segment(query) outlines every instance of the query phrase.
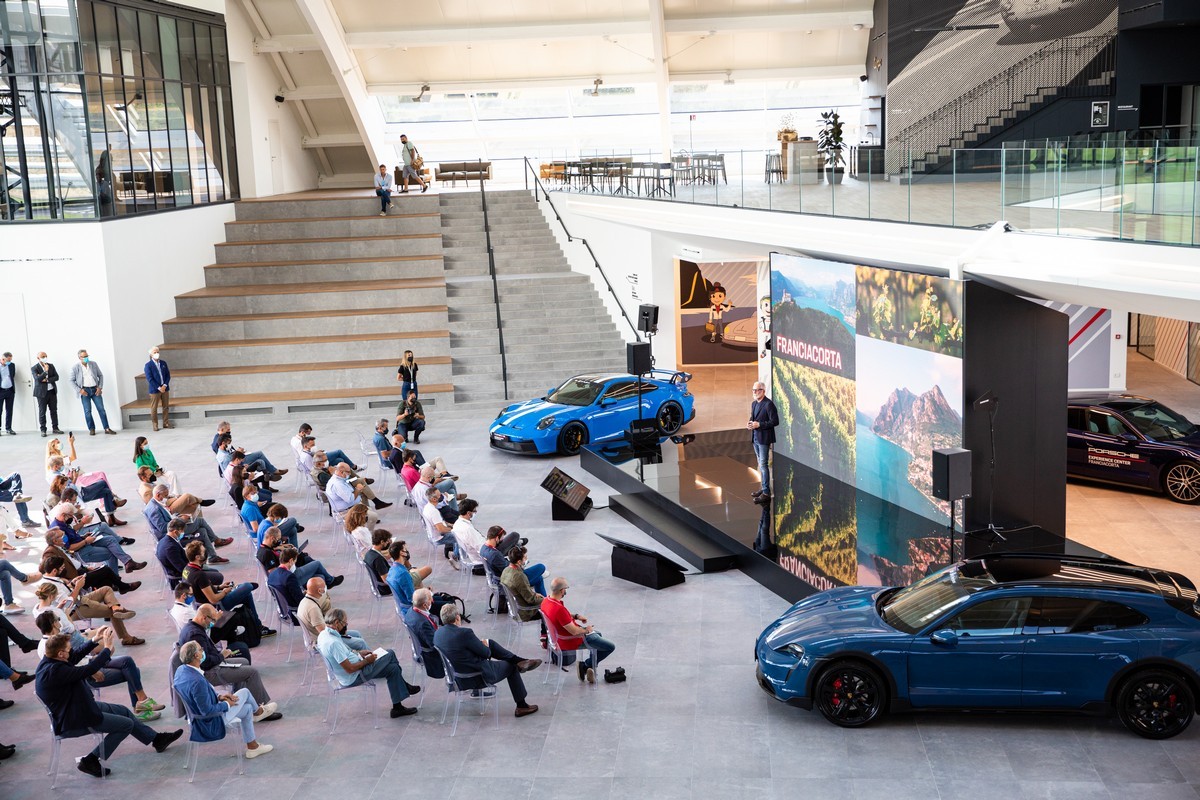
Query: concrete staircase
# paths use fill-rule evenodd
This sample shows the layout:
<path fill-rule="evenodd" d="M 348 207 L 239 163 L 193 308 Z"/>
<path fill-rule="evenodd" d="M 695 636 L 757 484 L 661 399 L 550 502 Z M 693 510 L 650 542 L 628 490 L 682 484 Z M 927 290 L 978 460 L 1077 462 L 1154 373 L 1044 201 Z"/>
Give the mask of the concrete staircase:
<path fill-rule="evenodd" d="M 414 349 L 419 363 L 423 404 L 427 406 L 452 399 L 450 338 L 438 200 L 434 195 L 397 197 L 390 217 L 379 217 L 377 199 L 346 194 L 243 201 L 237 204 L 236 221 L 226 224 L 227 241 L 216 245 L 216 262 L 205 268 L 205 287 L 175 297 L 177 316 L 164 322 L 161 352 L 172 368 L 172 419 L 195 421 L 238 416 L 327 411 L 378 415 L 396 407 L 400 397 L 394 373 L 403 349 Z M 143 377 L 138 375 L 136 400 L 123 406 L 126 424 L 147 420 L 149 402 Z"/>
<path fill-rule="evenodd" d="M 624 341 L 588 277 L 572 271 L 553 234 L 528 191 L 488 191 L 487 200 L 509 379 L 509 398 L 514 401 L 541 395 L 573 374 L 625 371 Z M 455 404 L 502 401 L 504 397 L 493 285 L 489 275 L 481 200 L 477 193 L 448 193 L 440 196 L 443 253 L 450 326 L 450 348 Z"/>

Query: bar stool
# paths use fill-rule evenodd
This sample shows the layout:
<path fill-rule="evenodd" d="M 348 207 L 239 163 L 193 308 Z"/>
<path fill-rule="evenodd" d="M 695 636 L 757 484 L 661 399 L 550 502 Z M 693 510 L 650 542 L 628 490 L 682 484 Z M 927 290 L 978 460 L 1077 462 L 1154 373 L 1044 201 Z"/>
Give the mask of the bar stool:
<path fill-rule="evenodd" d="M 783 182 L 782 156 L 778 153 L 767 153 L 765 157 L 764 176 L 765 183 Z"/>

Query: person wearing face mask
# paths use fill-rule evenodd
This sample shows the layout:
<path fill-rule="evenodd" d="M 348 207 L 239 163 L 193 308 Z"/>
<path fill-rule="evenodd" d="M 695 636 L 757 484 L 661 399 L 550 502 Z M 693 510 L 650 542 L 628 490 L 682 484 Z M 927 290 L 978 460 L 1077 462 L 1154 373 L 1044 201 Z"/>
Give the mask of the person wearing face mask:
<path fill-rule="evenodd" d="M 239 609 L 233 612 L 221 614 L 210 632 L 210 638 L 215 642 L 226 641 L 226 647 L 239 657 L 250 663 L 250 647 L 257 647 L 260 641 L 252 636 L 252 630 L 247 621 L 248 616 Z M 175 601 L 168 611 L 178 630 L 193 620 L 198 611 L 189 584 L 181 583 L 174 588 Z"/>
<path fill-rule="evenodd" d="M 4 430 L 10 435 L 15 435 L 12 426 L 12 414 L 15 397 L 15 367 L 12 354 L 5 351 L 0 357 L 0 411 L 4 411 Z"/>
<path fill-rule="evenodd" d="M 564 601 L 569 585 L 567 579 L 560 576 L 551 581 L 551 594 L 542 601 L 541 610 L 549 626 L 553 628 L 552 635 L 562 649 L 569 651 L 576 648 L 591 650 L 588 659 L 578 662 L 577 669 L 579 680 L 595 684 L 595 667 L 615 651 L 615 644 L 600 635 L 583 615 L 571 613 L 566 607 Z"/>
<path fill-rule="evenodd" d="M 197 642 L 205 655 L 198 666 L 211 685 L 229 684 L 236 690 L 246 688 L 260 707 L 254 715 L 254 722 L 274 721 L 283 717 L 276 703 L 272 702 L 258 669 L 250 665 L 248 659 L 237 656 L 232 649 L 218 647 L 209 634 L 215 627 L 220 614 L 212 605 L 205 603 L 198 606 L 192 620 L 183 626 L 176 644 L 180 648 L 189 641 Z"/>
<path fill-rule="evenodd" d="M 324 615 L 332 609 L 332 601 L 326 587 L 326 582 L 321 577 L 315 576 L 307 581 L 304 597 L 300 602 L 296 612 L 297 620 L 313 642 L 325 630 Z M 356 630 L 347 629 L 343 635 L 347 646 L 354 650 L 364 650 L 367 646 L 361 634 Z"/>
<path fill-rule="evenodd" d="M 150 399 L 150 413 L 153 431 L 159 431 L 158 416 L 158 410 L 160 403 L 162 407 L 162 427 L 168 429 L 173 427 L 169 421 L 169 396 L 170 372 L 167 362 L 161 359 L 158 347 L 152 347 L 149 351 L 150 360 L 144 365 L 144 374 Z"/>
<path fill-rule="evenodd" d="M 104 433 L 113 435 L 117 433 L 110 428 L 103 400 L 103 374 L 98 364 L 91 360 L 86 349 L 80 349 L 78 353 L 78 363 L 72 366 L 70 381 L 80 397 L 90 435 L 95 435 L 96 431 L 92 411 L 93 405 L 98 412 Z"/>
<path fill-rule="evenodd" d="M 33 379 L 33 395 L 37 402 L 39 427 L 43 438 L 47 436 L 46 416 L 48 410 L 51 420 L 52 434 L 60 435 L 64 433 L 59 428 L 57 402 L 57 384 L 59 376 L 53 364 L 49 362 L 46 352 L 38 352 L 37 357 L 37 363 L 30 368 Z"/>

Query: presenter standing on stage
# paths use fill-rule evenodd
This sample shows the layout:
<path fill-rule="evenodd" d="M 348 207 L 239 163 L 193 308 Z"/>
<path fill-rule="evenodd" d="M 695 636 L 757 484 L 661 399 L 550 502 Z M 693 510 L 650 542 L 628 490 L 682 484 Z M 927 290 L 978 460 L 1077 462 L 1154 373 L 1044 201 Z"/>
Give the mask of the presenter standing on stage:
<path fill-rule="evenodd" d="M 753 386 L 753 399 L 750 416 L 747 427 L 752 433 L 752 441 L 759 468 L 761 479 L 761 489 L 753 494 L 755 503 L 765 504 L 770 498 L 770 475 L 769 466 L 772 444 L 776 441 L 775 428 L 779 423 L 778 411 L 772 400 L 765 395 L 766 389 L 764 382 L 755 382 Z"/>

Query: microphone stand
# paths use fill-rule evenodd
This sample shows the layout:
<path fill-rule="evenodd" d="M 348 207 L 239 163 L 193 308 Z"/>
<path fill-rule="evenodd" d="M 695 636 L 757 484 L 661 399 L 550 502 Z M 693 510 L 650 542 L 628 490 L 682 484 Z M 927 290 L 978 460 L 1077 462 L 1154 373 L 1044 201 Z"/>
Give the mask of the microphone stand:
<path fill-rule="evenodd" d="M 994 482 L 996 458 L 995 435 L 995 417 L 998 410 L 999 398 L 991 396 L 989 392 L 975 402 L 976 407 L 983 405 L 988 405 L 989 435 L 989 502 L 987 531 L 992 537 L 992 545 L 997 541 L 1007 542 L 1007 538 L 1001 533 L 1001 529 L 994 524 Z"/>

